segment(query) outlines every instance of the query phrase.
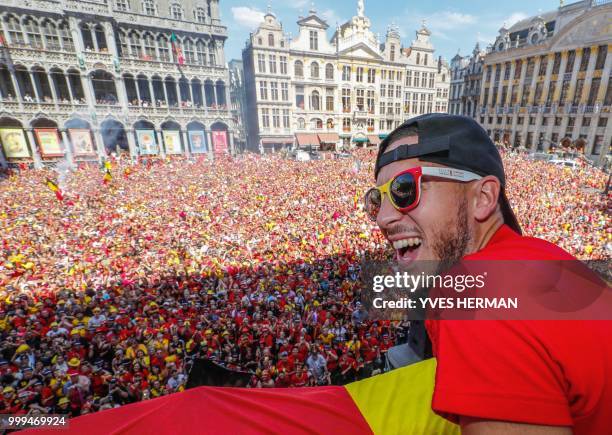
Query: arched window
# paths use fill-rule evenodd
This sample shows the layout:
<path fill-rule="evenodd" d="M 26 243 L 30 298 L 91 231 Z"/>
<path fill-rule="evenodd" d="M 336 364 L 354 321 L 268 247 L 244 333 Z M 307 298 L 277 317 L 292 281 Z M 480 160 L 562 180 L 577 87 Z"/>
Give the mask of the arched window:
<path fill-rule="evenodd" d="M 269 33 L 268 36 L 268 46 L 273 47 L 274 45 L 274 35 L 271 33 Z"/>
<path fill-rule="evenodd" d="M 142 9 L 144 14 L 154 16 L 152 15 L 156 15 L 156 6 L 154 0 L 142 0 Z"/>
<path fill-rule="evenodd" d="M 315 90 L 315 91 L 312 92 L 311 97 L 311 110 L 319 111 L 320 109 L 320 96 L 319 92 Z"/>
<path fill-rule="evenodd" d="M 204 8 L 200 7 L 197 7 L 195 11 L 195 17 L 197 22 L 201 23 L 205 23 L 206 19 L 206 13 Z"/>
<path fill-rule="evenodd" d="M 298 124 L 298 129 L 305 129 L 305 122 L 304 118 L 298 118 L 297 122 Z"/>
<path fill-rule="evenodd" d="M 143 35 L 144 55 L 146 60 L 156 60 L 157 58 L 155 44 L 155 40 L 152 34 L 147 32 Z"/>
<path fill-rule="evenodd" d="M 207 55 L 206 50 L 206 46 L 205 42 L 200 39 L 196 42 L 196 52 L 198 64 L 202 65 L 206 65 L 207 61 L 206 56 Z"/>
<path fill-rule="evenodd" d="M 11 44 L 17 45 L 21 45 L 25 44 L 24 36 L 18 19 L 14 16 L 10 15 L 5 18 L 5 26 L 8 32 L 9 39 Z"/>
<path fill-rule="evenodd" d="M 192 40 L 187 38 L 185 40 L 183 45 L 185 58 L 186 62 L 190 64 L 195 64 L 195 58 L 194 45 Z"/>
<path fill-rule="evenodd" d="M 41 34 L 38 23 L 30 17 L 27 17 L 24 21 L 24 25 L 28 40 L 29 44 L 33 47 L 42 48 L 42 39 Z"/>
<path fill-rule="evenodd" d="M 129 47 L 130 45 L 131 54 L 133 57 L 140 58 L 142 53 L 141 52 L 141 43 L 140 36 L 137 32 L 132 32 L 129 37 Z"/>
<path fill-rule="evenodd" d="M 45 44 L 48 50 L 60 50 L 61 48 L 59 41 L 59 37 L 57 31 L 57 29 L 54 23 L 48 20 L 43 23 L 42 28 L 43 33 L 45 41 Z"/>
<path fill-rule="evenodd" d="M 214 40 L 212 41 L 210 41 L 208 49 L 209 53 L 209 65 L 216 65 L 216 57 L 215 44 Z"/>
<path fill-rule="evenodd" d="M 316 118 L 315 118 L 311 120 L 313 129 L 322 129 L 323 127 L 323 123 L 322 119 Z"/>
<path fill-rule="evenodd" d="M 74 44 L 72 38 L 71 32 L 67 22 L 64 21 L 59 24 L 59 34 L 61 39 L 61 43 L 64 51 L 74 51 Z"/>
<path fill-rule="evenodd" d="M 310 70 L 311 68 L 311 78 L 319 78 L 319 66 L 317 62 L 312 62 L 311 65 Z"/>
<path fill-rule="evenodd" d="M 303 77 L 303 64 L 301 61 L 297 60 L 294 64 L 294 75 L 297 77 Z"/>
<path fill-rule="evenodd" d="M 159 59 L 166 62 L 170 61 L 170 53 L 168 43 L 168 39 L 165 35 L 161 35 L 157 37 L 157 42 L 159 54 Z"/>
<path fill-rule="evenodd" d="M 326 65 L 325 72 L 325 78 L 329 80 L 333 80 L 334 76 L 334 68 L 333 64 L 329 63 Z"/>
<path fill-rule="evenodd" d="M 172 18 L 178 20 L 182 20 L 183 18 L 183 10 L 179 3 L 173 3 L 170 7 L 170 14 Z"/>

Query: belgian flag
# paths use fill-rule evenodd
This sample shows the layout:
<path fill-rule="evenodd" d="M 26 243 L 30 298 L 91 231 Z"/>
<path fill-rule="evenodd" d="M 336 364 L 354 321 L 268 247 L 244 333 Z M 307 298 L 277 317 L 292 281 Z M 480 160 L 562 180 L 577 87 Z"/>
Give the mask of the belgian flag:
<path fill-rule="evenodd" d="M 63 195 L 60 188 L 59 187 L 55 182 L 48 178 L 47 178 L 45 183 L 49 188 L 52 192 L 54 192 L 58 201 L 63 201 Z"/>

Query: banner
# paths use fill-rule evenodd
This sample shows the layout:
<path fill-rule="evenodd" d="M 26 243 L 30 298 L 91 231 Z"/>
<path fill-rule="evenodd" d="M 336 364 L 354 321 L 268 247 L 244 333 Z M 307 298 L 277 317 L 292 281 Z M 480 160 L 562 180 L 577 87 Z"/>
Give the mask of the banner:
<path fill-rule="evenodd" d="M 158 153 L 158 147 L 156 141 L 155 134 L 155 130 L 136 130 L 137 141 L 141 155 L 154 155 Z"/>
<path fill-rule="evenodd" d="M 165 145 L 165 149 L 167 154 L 181 154 L 182 150 L 180 132 L 176 130 L 165 130 L 162 132 L 163 136 L 163 140 Z"/>
<path fill-rule="evenodd" d="M 75 156 L 87 156 L 94 155 L 95 153 L 94 147 L 90 130 L 88 129 L 70 129 L 68 130 L 73 147 Z"/>
<path fill-rule="evenodd" d="M 60 138 L 57 129 L 53 128 L 41 128 L 37 129 L 34 129 L 34 132 L 43 157 L 59 157 L 64 155 L 64 153 Z"/>
<path fill-rule="evenodd" d="M 194 131 L 188 131 L 189 141 L 192 153 L 206 153 L 208 150 L 205 132 L 200 130 Z"/>
<path fill-rule="evenodd" d="M 212 131 L 212 137 L 213 149 L 215 154 L 227 154 L 228 152 L 227 135 L 227 131 Z"/>
<path fill-rule="evenodd" d="M 3 146 L 5 154 L 7 159 L 16 158 L 30 158 L 30 153 L 23 130 L 18 128 L 4 128 L 0 130 L 0 141 Z"/>

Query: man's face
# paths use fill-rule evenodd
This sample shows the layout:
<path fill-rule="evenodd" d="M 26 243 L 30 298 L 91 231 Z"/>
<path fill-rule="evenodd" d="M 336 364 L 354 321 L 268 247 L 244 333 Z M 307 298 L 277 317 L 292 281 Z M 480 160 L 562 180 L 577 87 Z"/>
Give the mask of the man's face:
<path fill-rule="evenodd" d="M 377 223 L 383 234 L 392 244 L 401 240 L 408 240 L 411 246 L 395 249 L 395 257 L 400 267 L 409 270 L 416 265 L 415 261 L 426 260 L 442 261 L 447 264 L 453 264 L 466 254 L 470 237 L 467 210 L 467 195 L 464 184 L 445 180 L 424 177 L 421 182 L 421 194 L 418 206 L 408 212 L 403 213 L 394 208 L 385 194 L 377 219 Z M 387 182 L 403 171 L 419 166 L 443 166 L 435 163 L 421 162 L 417 158 L 397 161 L 383 167 L 378 174 L 377 181 L 378 186 Z M 391 144 L 386 152 L 395 149 L 398 145 L 406 143 L 412 138 L 401 138 Z"/>

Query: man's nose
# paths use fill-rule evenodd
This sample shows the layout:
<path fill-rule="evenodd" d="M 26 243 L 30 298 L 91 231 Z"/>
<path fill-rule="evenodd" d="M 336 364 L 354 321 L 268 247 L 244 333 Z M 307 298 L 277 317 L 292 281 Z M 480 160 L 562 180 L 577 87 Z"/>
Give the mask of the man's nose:
<path fill-rule="evenodd" d="M 387 195 L 383 195 L 381 207 L 378 214 L 376 221 L 378 225 L 381 229 L 385 229 L 389 227 L 401 219 L 405 215 L 395 208 L 391 202 Z"/>

